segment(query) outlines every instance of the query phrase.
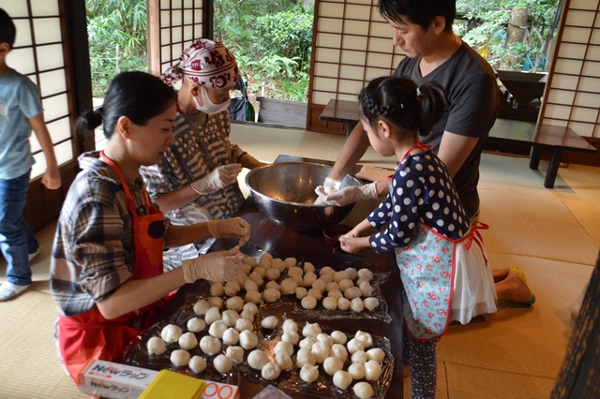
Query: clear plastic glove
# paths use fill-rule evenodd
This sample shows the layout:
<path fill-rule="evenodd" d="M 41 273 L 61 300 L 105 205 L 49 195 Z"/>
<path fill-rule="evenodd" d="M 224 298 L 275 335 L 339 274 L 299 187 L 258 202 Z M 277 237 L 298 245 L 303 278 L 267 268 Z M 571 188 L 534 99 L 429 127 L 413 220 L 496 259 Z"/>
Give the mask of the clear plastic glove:
<path fill-rule="evenodd" d="M 201 195 L 212 193 L 236 182 L 238 176 L 242 169 L 242 165 L 238 163 L 234 163 L 218 167 L 203 178 L 197 180 L 191 184 L 192 189 Z"/>
<path fill-rule="evenodd" d="M 250 239 L 251 228 L 249 223 L 240 217 L 236 217 L 230 219 L 216 220 L 208 221 L 206 224 L 212 236 L 216 238 L 240 238 L 239 246 L 243 246 Z"/>
<path fill-rule="evenodd" d="M 324 203 L 339 206 L 343 206 L 354 203 L 358 201 L 376 199 L 378 198 L 377 187 L 377 182 L 373 182 L 362 186 L 347 186 L 338 191 L 333 192 L 328 194 L 325 192 L 322 194 L 318 191 L 320 187 L 315 190 Z"/>
<path fill-rule="evenodd" d="M 322 185 L 316 186 L 315 192 L 319 196 L 315 202 L 315 206 L 316 205 L 328 204 L 325 198 L 328 194 L 338 191 L 342 183 L 343 182 L 339 180 L 335 180 L 331 178 L 327 177 Z"/>
<path fill-rule="evenodd" d="M 184 274 L 184 278 L 187 283 L 192 283 L 199 279 L 203 279 L 215 282 L 224 282 L 234 280 L 242 270 L 243 260 L 244 256 L 239 250 L 239 245 L 227 251 L 214 252 L 198 256 L 197 258 L 184 260 L 181 266 Z"/>

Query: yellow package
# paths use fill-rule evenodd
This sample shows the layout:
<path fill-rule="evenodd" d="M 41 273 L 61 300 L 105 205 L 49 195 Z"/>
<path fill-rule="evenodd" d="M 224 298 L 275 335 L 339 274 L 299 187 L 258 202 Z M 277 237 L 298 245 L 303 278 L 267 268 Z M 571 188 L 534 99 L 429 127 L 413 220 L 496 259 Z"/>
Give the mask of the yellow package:
<path fill-rule="evenodd" d="M 174 398 L 181 399 L 199 399 L 206 388 L 206 381 L 189 376 L 181 374 L 168 370 L 162 370 L 150 384 L 142 393 L 138 399 L 170 399 Z"/>

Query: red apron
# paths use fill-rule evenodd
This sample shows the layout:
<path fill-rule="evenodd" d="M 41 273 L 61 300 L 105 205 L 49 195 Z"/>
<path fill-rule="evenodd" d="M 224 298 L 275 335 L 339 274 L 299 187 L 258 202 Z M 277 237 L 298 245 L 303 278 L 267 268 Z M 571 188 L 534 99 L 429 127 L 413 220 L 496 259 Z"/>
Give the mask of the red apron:
<path fill-rule="evenodd" d="M 92 359 L 121 362 L 126 348 L 138 335 L 156 322 L 157 313 L 164 308 L 173 293 L 164 298 L 140 309 L 136 312 L 130 312 L 112 320 L 105 319 L 96 307 L 85 313 L 75 316 L 59 316 L 58 327 L 58 343 L 62 359 L 69 373 L 78 386 L 77 377 L 82 368 Z M 150 213 L 145 216 L 138 216 L 134 202 L 127 184 L 115 163 L 101 152 L 100 158 L 112 167 L 117 174 L 122 184 L 133 219 L 135 254 L 135 263 L 133 269 L 133 280 L 155 277 L 163 273 L 163 234 L 152 234 L 152 223 L 163 223 L 163 214 L 151 205 L 146 191 L 144 190 L 145 201 Z"/>

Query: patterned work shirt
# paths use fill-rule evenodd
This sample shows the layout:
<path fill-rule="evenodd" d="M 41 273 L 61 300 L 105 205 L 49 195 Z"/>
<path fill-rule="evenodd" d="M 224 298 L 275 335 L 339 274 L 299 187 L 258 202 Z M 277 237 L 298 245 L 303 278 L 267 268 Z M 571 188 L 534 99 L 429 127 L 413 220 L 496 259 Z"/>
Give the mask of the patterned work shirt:
<path fill-rule="evenodd" d="M 147 186 L 148 193 L 153 201 L 162 195 L 180 189 L 205 176 L 220 166 L 238 162 L 239 157 L 245 153 L 240 147 L 229 142 L 231 128 L 229 114 L 227 110 L 217 114 L 209 115 L 203 127 L 197 123 L 198 117 L 177 113 L 174 130 L 175 141 L 160 162 L 156 165 L 141 168 L 141 172 Z M 164 213 L 174 225 L 186 225 L 232 217 L 239 209 L 244 201 L 244 197 L 237 183 L 202 197 L 178 209 Z M 178 266 L 182 259 L 198 256 L 198 249 L 204 252 L 215 239 L 211 239 L 196 244 L 196 250 L 189 246 L 170 250 L 165 256 L 165 267 Z M 173 251 L 179 252 L 174 256 Z"/>
<path fill-rule="evenodd" d="M 467 232 L 470 225 L 470 221 L 459 199 L 454 183 L 442 161 L 431 150 L 413 155 L 408 155 L 397 167 L 392 179 L 392 186 L 386 199 L 368 216 L 368 220 L 372 226 L 379 229 L 385 224 L 389 222 L 387 228 L 370 236 L 369 240 L 372 248 L 379 253 L 388 252 L 411 241 L 420 218 L 427 225 L 439 233 L 452 239 L 459 239 Z"/>
<path fill-rule="evenodd" d="M 115 171 L 107 164 L 99 159 L 99 152 L 84 153 L 78 158 L 81 170 L 70 187 L 59 218 L 52 251 L 50 284 L 53 298 L 62 314 L 69 316 L 79 315 L 92 309 L 96 302 L 100 302 L 109 297 L 118 287 L 132 278 L 135 253 L 133 237 L 133 221 L 121 183 Z M 134 185 L 129 186 L 138 215 L 147 215 L 148 211 L 143 195 L 143 182 L 138 178 Z"/>

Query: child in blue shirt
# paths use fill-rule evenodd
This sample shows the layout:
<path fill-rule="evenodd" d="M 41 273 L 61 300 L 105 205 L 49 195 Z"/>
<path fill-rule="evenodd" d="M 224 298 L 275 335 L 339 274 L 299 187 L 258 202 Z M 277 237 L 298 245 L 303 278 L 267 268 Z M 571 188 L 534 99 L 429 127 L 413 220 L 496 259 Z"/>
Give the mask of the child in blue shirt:
<path fill-rule="evenodd" d="M 16 33 L 15 25 L 9 15 L 0 7 L 0 248 L 7 262 L 6 276 L 8 280 L 0 286 L 0 301 L 7 300 L 27 289 L 31 283 L 31 270 L 28 263 L 39 251 L 39 245 L 24 218 L 23 213 L 30 181 L 31 168 L 35 161 L 32 154 L 29 140 L 32 128 L 40 144 L 46 160 L 47 168 L 42 178 L 42 182 L 49 190 L 61 187 L 61 179 L 50 135 L 45 124 L 39 89 L 30 79 L 6 65 L 6 58 L 14 44 Z"/>

